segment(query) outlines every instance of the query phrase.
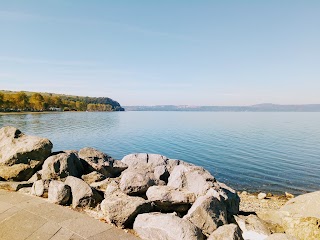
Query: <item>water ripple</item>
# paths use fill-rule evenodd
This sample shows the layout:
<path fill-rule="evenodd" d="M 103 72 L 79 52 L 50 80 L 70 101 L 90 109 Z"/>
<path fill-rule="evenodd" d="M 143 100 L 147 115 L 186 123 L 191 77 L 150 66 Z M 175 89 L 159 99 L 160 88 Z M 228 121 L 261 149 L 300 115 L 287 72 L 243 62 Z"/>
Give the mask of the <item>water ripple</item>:
<path fill-rule="evenodd" d="M 320 152 L 320 113 L 226 113 L 204 112 L 140 112 L 106 113 L 71 113 L 37 114 L 7 115 L 0 115 L 0 126 L 12 125 L 29 134 L 47 137 L 54 143 L 54 150 L 73 149 L 79 149 L 86 146 L 91 146 L 99 149 L 118 159 L 129 153 L 138 152 L 160 153 L 171 158 L 180 159 L 200 165 L 206 168 L 219 180 L 224 181 L 239 190 L 243 189 L 279 192 L 288 191 L 296 194 L 311 191 L 319 190 L 320 170 L 319 166 Z"/>

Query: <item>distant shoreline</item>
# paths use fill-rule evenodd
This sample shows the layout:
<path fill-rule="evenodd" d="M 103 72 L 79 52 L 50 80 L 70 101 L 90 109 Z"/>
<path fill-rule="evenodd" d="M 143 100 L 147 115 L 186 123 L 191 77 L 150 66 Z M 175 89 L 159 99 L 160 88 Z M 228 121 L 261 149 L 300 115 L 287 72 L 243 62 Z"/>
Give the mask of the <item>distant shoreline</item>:
<path fill-rule="evenodd" d="M 196 111 L 188 110 L 128 110 L 120 112 L 178 112 L 183 113 L 181 112 L 187 113 L 185 112 L 194 113 L 205 113 L 203 112 L 212 113 L 319 113 L 320 111 L 218 111 L 200 110 Z M 53 114 L 74 113 L 83 113 L 87 111 L 50 111 L 36 112 L 26 111 L 24 112 L 0 112 L 0 116 L 11 115 L 21 115 L 30 114 L 34 115 L 39 114 Z M 107 113 L 114 112 L 118 112 L 116 111 L 90 111 L 87 113 L 94 113 L 109 112 Z"/>
<path fill-rule="evenodd" d="M 32 114 L 49 114 L 54 113 L 54 114 L 71 113 L 69 112 L 76 113 L 82 113 L 87 111 L 44 111 L 40 112 L 30 111 L 22 111 L 20 112 L 0 112 L 0 116 L 3 115 L 15 115 Z M 88 111 L 88 113 L 99 112 L 116 112 L 114 111 Z"/>
<path fill-rule="evenodd" d="M 64 112 L 54 111 L 49 111 L 37 112 L 26 111 L 22 112 L 0 112 L 0 115 L 18 115 L 22 114 L 20 115 L 25 114 L 41 114 L 56 113 L 62 113 Z"/>
<path fill-rule="evenodd" d="M 313 104 L 291 105 L 269 104 L 256 104 L 258 105 L 246 106 L 201 106 L 179 105 L 166 105 L 144 106 L 123 106 L 126 111 L 172 111 L 195 112 L 320 112 L 320 104 Z"/>

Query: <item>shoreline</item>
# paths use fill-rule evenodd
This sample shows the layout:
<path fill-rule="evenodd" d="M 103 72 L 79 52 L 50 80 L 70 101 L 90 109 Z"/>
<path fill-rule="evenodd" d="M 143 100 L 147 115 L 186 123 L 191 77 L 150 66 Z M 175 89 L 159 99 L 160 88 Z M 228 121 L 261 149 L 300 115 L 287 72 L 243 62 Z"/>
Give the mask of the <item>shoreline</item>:
<path fill-rule="evenodd" d="M 0 112 L 0 116 L 3 115 L 16 115 L 31 114 L 42 114 L 57 113 L 62 113 L 64 112 L 52 111 L 44 111 L 42 112 Z"/>
<path fill-rule="evenodd" d="M 28 112 L 0 112 L 0 116 L 3 115 L 18 115 L 35 114 L 55 114 L 72 113 L 81 113 L 88 112 L 86 111 L 51 111 L 35 112 L 30 112 L 26 111 Z M 119 111 L 88 111 L 89 112 L 87 113 L 104 112 L 121 112 Z"/>
<path fill-rule="evenodd" d="M 240 201 L 240 212 L 247 213 L 253 213 L 251 212 L 257 213 L 272 210 L 278 210 L 287 202 L 291 199 L 295 197 L 295 196 L 288 194 L 287 195 L 283 194 L 278 194 L 266 193 L 266 197 L 262 199 L 258 198 L 259 193 L 249 193 L 245 191 L 241 191 L 243 192 L 238 192 L 238 194 L 241 200 Z"/>

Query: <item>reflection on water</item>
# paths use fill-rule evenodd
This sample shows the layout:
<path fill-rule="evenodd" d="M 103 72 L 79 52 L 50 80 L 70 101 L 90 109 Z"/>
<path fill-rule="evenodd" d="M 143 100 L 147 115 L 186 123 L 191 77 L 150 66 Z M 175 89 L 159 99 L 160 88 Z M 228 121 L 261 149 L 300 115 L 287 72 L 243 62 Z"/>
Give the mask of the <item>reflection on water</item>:
<path fill-rule="evenodd" d="M 320 113 L 258 113 L 194 112 L 128 112 L 102 113 L 71 112 L 67 113 L 37 114 L 4 115 L 0 116 L 0 126 L 12 125 L 29 134 L 37 135 L 50 138 L 54 145 L 54 150 L 77 149 L 88 146 L 97 148 L 120 160 L 124 155 L 135 152 L 159 153 L 171 158 L 182 159 L 205 167 L 219 180 L 224 181 L 238 189 L 261 190 L 277 192 L 287 191 L 297 193 L 319 190 L 320 170 L 319 166 L 320 158 Z"/>

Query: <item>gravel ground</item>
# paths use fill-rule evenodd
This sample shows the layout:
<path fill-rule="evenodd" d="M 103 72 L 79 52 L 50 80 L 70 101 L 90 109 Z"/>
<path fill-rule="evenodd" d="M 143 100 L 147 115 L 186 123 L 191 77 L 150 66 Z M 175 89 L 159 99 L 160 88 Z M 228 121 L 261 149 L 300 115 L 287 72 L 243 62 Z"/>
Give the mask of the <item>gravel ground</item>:
<path fill-rule="evenodd" d="M 270 193 L 267 193 L 267 197 L 264 199 L 258 199 L 258 193 L 254 193 L 240 192 L 242 193 L 238 193 L 240 197 L 241 200 L 240 205 L 240 211 L 245 212 L 258 212 L 268 210 L 277 210 L 293 197 L 294 196 L 288 195 L 290 194 L 284 195 L 274 195 Z"/>

